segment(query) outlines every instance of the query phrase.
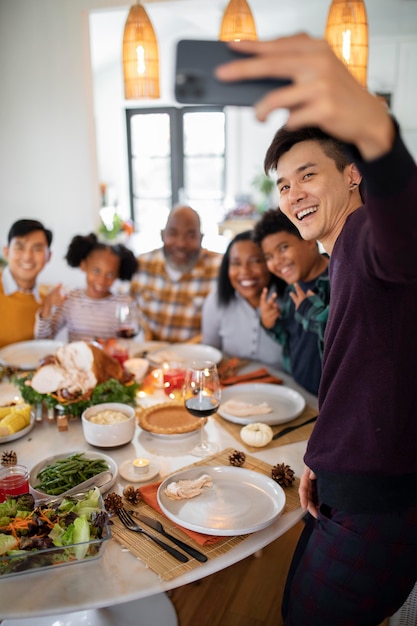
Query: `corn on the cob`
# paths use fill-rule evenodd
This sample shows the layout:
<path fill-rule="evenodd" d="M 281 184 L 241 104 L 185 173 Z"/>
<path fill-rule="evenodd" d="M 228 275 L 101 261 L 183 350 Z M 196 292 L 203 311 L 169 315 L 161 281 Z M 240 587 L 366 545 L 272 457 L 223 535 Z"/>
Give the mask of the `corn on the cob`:
<path fill-rule="evenodd" d="M 7 415 L 0 420 L 0 437 L 10 435 L 15 433 L 29 425 L 30 421 L 31 411 L 30 405 L 25 404 L 21 404 L 10 407 Z"/>

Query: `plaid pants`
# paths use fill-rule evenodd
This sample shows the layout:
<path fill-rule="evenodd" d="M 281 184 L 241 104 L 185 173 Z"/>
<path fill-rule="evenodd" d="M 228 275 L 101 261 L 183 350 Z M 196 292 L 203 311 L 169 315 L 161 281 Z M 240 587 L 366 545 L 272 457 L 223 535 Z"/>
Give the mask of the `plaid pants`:
<path fill-rule="evenodd" d="M 321 504 L 318 521 L 308 514 L 306 524 L 294 554 L 287 580 L 282 609 L 285 626 L 377 626 L 388 616 L 396 612 L 407 598 L 417 579 L 417 507 L 387 514 L 347 514 Z"/>

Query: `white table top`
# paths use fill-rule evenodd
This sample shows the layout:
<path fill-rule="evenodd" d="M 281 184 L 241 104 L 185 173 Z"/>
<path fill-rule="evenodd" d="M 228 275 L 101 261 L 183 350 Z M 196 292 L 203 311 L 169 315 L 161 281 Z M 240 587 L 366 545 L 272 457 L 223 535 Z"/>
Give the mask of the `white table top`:
<path fill-rule="evenodd" d="M 197 580 L 227 567 L 245 558 L 270 543 L 289 529 L 302 517 L 302 508 L 282 515 L 270 526 L 249 536 L 246 540 L 224 554 L 169 582 L 161 580 L 142 562 L 112 539 L 107 544 L 102 558 L 91 562 L 50 570 L 34 572 L 0 580 L 0 619 L 47 615 L 108 606 L 150 596 Z M 98 450 L 86 443 L 83 437 L 80 419 L 69 422 L 69 431 L 59 433 L 55 423 L 37 423 L 32 431 L 21 439 L 0 445 L 0 455 L 3 450 L 12 449 L 17 452 L 19 463 L 31 468 L 40 460 L 58 452 L 78 450 Z M 99 449 L 104 453 L 112 457 L 118 465 L 128 459 L 145 456 L 160 463 L 160 474 L 164 475 L 196 462 L 196 458 L 187 452 L 198 439 L 199 433 L 174 442 L 158 439 L 137 427 L 133 442 L 122 447 Z M 305 441 L 278 448 L 261 449 L 254 456 L 273 465 L 280 461 L 289 464 L 299 477 L 303 468 L 302 458 L 305 448 Z M 220 449 L 237 446 L 236 440 L 214 420 L 209 419 L 205 429 L 209 440 L 217 442 Z M 317 399 L 300 388 L 285 374 L 277 372 L 289 386 L 301 392 L 310 406 L 317 407 Z M 121 493 L 129 482 L 119 477 L 112 490 Z M 242 441 L 238 447 L 244 451 L 245 447 Z"/>

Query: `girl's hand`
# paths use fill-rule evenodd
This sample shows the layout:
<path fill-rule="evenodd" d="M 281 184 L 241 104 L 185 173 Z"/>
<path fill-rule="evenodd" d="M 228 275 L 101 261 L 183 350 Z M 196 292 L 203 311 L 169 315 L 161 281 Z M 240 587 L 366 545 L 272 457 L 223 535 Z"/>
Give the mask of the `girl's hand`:
<path fill-rule="evenodd" d="M 277 295 L 276 293 L 271 294 L 268 300 L 268 290 L 265 286 L 261 293 L 260 302 L 260 309 L 261 319 L 262 323 L 265 328 L 269 329 L 273 327 L 276 321 L 280 316 L 280 310 L 278 305 L 276 301 Z"/>
<path fill-rule="evenodd" d="M 300 287 L 298 283 L 294 283 L 293 285 L 294 291 L 289 293 L 290 297 L 291 298 L 295 305 L 295 309 L 297 310 L 300 304 L 307 298 L 316 294 L 311 290 L 306 291 L 308 292 L 304 292 L 302 288 Z"/>
<path fill-rule="evenodd" d="M 316 475 L 311 469 L 306 466 L 300 480 L 299 491 L 300 502 L 303 509 L 307 509 L 310 514 L 317 519 L 318 515 L 318 501 L 316 483 Z"/>
<path fill-rule="evenodd" d="M 67 296 L 62 292 L 62 284 L 58 284 L 55 288 L 51 290 L 45 298 L 42 306 L 40 309 L 40 319 L 48 319 L 50 316 L 53 308 L 56 307 L 62 306 Z"/>

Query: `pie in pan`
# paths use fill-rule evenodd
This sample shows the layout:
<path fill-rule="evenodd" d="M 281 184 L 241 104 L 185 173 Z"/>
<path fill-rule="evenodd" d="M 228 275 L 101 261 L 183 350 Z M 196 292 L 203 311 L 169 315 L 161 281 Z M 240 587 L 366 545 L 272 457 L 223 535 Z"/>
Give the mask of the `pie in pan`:
<path fill-rule="evenodd" d="M 139 414 L 139 426 L 143 429 L 156 434 L 172 435 L 188 433 L 197 430 L 203 426 L 208 418 L 197 418 L 188 413 L 183 404 L 163 403 L 142 410 Z"/>

